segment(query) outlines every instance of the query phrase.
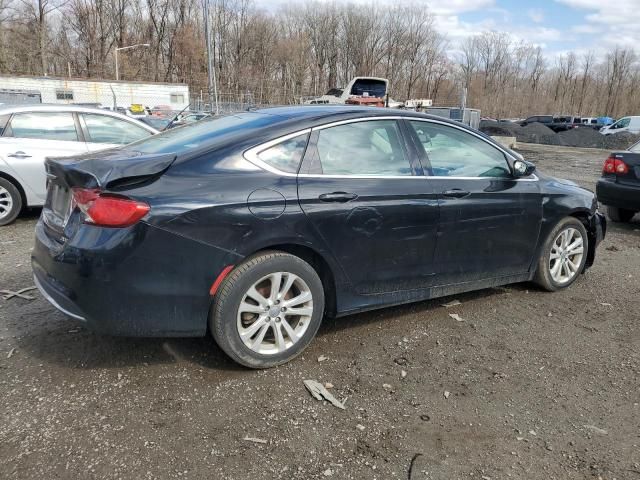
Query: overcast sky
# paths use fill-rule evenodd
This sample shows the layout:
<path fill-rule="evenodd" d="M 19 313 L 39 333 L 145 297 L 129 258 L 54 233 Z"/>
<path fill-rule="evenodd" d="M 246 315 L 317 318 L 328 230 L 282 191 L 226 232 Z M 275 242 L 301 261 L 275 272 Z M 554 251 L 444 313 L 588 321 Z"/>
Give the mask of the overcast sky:
<path fill-rule="evenodd" d="M 461 38 L 487 30 L 505 31 L 514 37 L 543 47 L 548 54 L 555 55 L 569 51 L 582 52 L 592 50 L 600 54 L 616 45 L 636 47 L 640 44 L 640 0 L 412 0 L 375 0 L 378 5 L 402 2 L 428 6 L 436 16 L 437 26 L 454 43 Z M 257 4 L 272 6 L 277 3 L 272 0 L 258 0 Z M 350 0 L 365 7 L 371 4 L 372 0 Z M 286 3 L 295 3 L 303 0 L 287 0 Z M 340 3 L 348 0 L 323 0 Z"/>

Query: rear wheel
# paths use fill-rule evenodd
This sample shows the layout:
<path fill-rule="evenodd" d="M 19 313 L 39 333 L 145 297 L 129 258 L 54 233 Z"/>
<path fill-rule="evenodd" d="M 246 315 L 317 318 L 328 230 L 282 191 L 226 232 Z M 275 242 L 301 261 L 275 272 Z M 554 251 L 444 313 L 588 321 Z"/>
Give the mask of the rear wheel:
<path fill-rule="evenodd" d="M 630 210 L 619 208 L 617 207 L 607 206 L 607 213 L 610 219 L 615 222 L 623 222 L 625 223 L 630 221 L 637 212 Z"/>
<path fill-rule="evenodd" d="M 584 269 L 588 250 L 588 237 L 584 224 L 574 217 L 566 217 L 554 228 L 544 243 L 538 263 L 534 281 L 543 288 L 549 291 L 556 291 L 567 287 L 573 283 Z"/>
<path fill-rule="evenodd" d="M 0 178 L 0 226 L 8 225 L 14 221 L 22 209 L 22 198 L 19 191 L 13 183 L 4 178 Z"/>
<path fill-rule="evenodd" d="M 303 260 L 295 256 L 281 252 L 269 252 L 252 257 L 236 267 L 223 282 L 215 298 L 209 320 L 211 332 L 218 345 L 236 362 L 251 368 L 267 368 L 287 362 L 303 351 L 315 336 L 321 322 L 324 310 L 324 293 L 321 280 L 315 270 Z"/>

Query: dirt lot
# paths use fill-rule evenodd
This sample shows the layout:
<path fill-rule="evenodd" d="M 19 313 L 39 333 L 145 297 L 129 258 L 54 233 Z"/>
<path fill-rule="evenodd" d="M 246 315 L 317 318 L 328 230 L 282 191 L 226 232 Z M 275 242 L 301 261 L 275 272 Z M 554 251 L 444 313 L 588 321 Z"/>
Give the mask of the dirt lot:
<path fill-rule="evenodd" d="M 325 322 L 317 339 L 303 355 L 288 365 L 267 371 L 249 371 L 229 362 L 210 339 L 123 339 L 95 335 L 54 310 L 36 291 L 33 300 L 0 300 L 0 478 L 245 479 L 282 478 L 425 479 L 640 479 L 640 215 L 631 225 L 612 225 L 594 267 L 569 290 L 551 295 L 526 284 L 459 295 L 460 307 L 442 308 L 450 298 Z M 17 289 L 32 285 L 29 257 L 37 211 L 0 230 L 0 289 Z M 556 147 L 528 146 L 523 153 L 543 170 L 593 188 L 607 152 Z M 304 378 L 333 383 L 332 393 L 347 403 L 344 411 L 313 399 L 303 387 Z M 448 314 L 457 312 L 464 321 L 453 320 Z M 244 437 L 263 439 L 265 443 L 251 442 Z"/>

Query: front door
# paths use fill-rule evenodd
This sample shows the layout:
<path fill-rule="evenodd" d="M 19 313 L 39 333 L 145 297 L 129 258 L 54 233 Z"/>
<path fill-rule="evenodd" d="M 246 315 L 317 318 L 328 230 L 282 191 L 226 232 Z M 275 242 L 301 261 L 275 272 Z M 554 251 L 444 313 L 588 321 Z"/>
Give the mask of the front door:
<path fill-rule="evenodd" d="M 432 189 L 439 194 L 440 220 L 435 257 L 438 285 L 445 285 L 522 274 L 529 270 L 536 247 L 542 218 L 542 204 L 537 178 L 515 179 L 503 152 L 484 139 L 462 128 L 439 122 L 411 120 L 409 123 L 417 141 L 424 149 L 423 153 Z"/>
<path fill-rule="evenodd" d="M 414 150 L 401 130 L 401 126 L 394 118 L 353 122 L 318 128 L 313 131 L 298 178 L 298 194 L 301 207 L 341 266 L 355 291 L 360 294 L 391 292 L 430 286 L 433 281 L 433 258 L 438 220 L 437 200 L 424 178 Z"/>

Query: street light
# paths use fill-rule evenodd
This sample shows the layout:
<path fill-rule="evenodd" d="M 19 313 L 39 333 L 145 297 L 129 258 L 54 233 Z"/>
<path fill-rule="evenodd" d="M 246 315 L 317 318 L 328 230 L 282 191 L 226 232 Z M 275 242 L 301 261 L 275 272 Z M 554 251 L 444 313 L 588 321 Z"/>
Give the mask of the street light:
<path fill-rule="evenodd" d="M 115 64 L 116 76 L 116 80 L 119 80 L 118 56 L 118 51 L 132 49 L 138 47 L 150 47 L 150 43 L 144 43 L 142 44 L 137 44 L 129 46 L 121 47 L 115 49 Z"/>

